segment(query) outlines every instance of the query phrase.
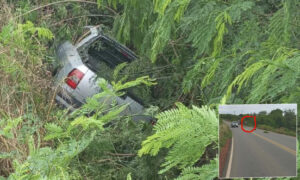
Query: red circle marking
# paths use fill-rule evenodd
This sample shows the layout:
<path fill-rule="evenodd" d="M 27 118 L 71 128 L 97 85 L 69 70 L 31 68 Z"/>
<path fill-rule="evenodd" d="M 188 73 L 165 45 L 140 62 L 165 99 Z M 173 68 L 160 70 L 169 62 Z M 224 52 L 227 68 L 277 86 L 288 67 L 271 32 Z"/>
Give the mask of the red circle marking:
<path fill-rule="evenodd" d="M 256 128 L 256 116 L 244 116 L 243 118 L 242 116 L 241 123 L 241 128 L 244 132 L 249 133 L 253 132 Z M 250 131 L 244 129 L 243 126 L 243 122 L 244 118 L 253 118 L 254 120 L 254 128 Z"/>

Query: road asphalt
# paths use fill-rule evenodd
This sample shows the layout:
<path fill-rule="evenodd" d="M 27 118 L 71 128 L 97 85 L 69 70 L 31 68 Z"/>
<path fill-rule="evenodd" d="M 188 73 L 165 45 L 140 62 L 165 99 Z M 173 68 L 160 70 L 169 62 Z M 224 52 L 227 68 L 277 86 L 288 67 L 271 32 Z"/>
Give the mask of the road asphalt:
<path fill-rule="evenodd" d="M 230 150 L 232 151 L 231 166 L 232 167 L 228 166 L 229 177 L 263 177 L 286 176 L 296 176 L 296 137 L 289 136 L 271 132 L 265 133 L 264 130 L 257 129 L 252 133 L 247 133 L 242 130 L 240 125 L 238 128 L 231 128 L 230 122 L 224 122 L 228 124 L 232 131 L 232 136 L 234 140 L 233 148 Z M 249 127 L 243 126 L 245 130 L 250 130 L 253 128 Z M 231 152 L 229 152 L 227 156 L 230 156 Z M 230 161 L 230 157 L 226 158 Z"/>

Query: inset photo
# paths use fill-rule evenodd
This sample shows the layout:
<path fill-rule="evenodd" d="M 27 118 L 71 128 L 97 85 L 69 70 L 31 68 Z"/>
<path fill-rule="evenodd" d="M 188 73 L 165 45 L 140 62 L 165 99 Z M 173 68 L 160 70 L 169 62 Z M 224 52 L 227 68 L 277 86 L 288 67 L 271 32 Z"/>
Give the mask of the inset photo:
<path fill-rule="evenodd" d="M 297 128 L 297 104 L 239 104 L 234 105 L 220 105 L 219 110 L 219 178 L 238 178 L 261 177 L 293 177 L 297 176 L 297 152 L 296 154 L 297 140 L 296 136 Z"/>

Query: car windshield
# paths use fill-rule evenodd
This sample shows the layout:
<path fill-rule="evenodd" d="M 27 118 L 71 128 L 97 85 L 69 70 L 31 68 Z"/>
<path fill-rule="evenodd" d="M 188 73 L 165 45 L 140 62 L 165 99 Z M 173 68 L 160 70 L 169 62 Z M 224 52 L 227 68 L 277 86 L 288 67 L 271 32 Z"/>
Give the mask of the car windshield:
<path fill-rule="evenodd" d="M 113 71 L 116 66 L 124 62 L 131 62 L 133 59 L 123 50 L 118 46 L 121 46 L 117 44 L 113 41 L 102 37 L 92 43 L 88 49 L 88 59 L 85 63 L 89 68 L 100 76 L 110 81 L 112 78 Z"/>
<path fill-rule="evenodd" d="M 131 62 L 132 60 L 127 53 L 120 48 L 118 46 L 115 42 L 109 40 L 104 38 L 100 38 L 100 39 L 96 41 L 92 44 L 91 45 L 88 50 L 88 54 L 99 61 L 105 62 L 109 67 L 113 68 L 120 64 L 124 62 Z"/>
<path fill-rule="evenodd" d="M 88 59 L 85 63 L 88 67 L 100 77 L 101 77 L 109 81 L 111 81 L 113 76 L 114 68 L 118 65 L 124 62 L 130 62 L 134 59 L 133 58 L 132 56 L 128 55 L 124 49 L 120 47 L 120 45 L 115 42 L 108 39 L 102 38 L 99 39 L 89 46 L 88 50 Z M 143 103 L 135 92 L 131 89 L 127 89 L 127 95 L 128 95 L 133 99 L 141 104 L 143 104 Z"/>

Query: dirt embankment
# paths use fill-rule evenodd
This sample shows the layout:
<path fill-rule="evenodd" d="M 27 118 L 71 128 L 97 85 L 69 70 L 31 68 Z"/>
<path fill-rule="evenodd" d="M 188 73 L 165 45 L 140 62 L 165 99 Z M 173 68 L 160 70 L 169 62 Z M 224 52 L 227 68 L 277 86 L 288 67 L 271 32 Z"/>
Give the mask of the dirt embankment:
<path fill-rule="evenodd" d="M 228 160 L 229 153 L 231 144 L 231 141 L 232 143 L 231 139 L 227 139 L 225 146 L 220 149 L 219 164 L 220 162 L 219 167 L 220 178 L 221 176 L 222 178 L 224 171 L 224 170 L 226 163 Z"/>

